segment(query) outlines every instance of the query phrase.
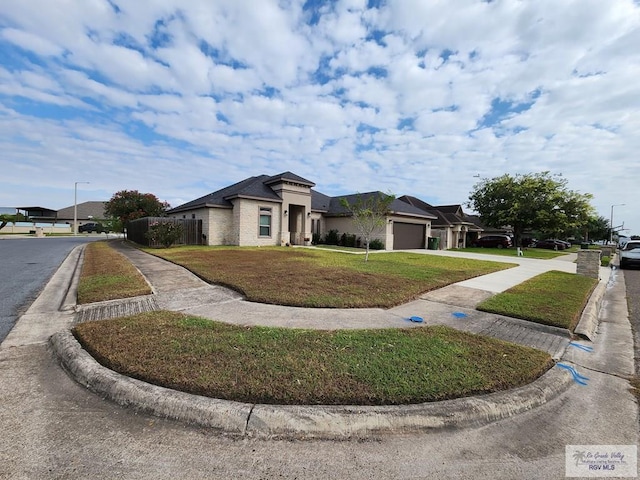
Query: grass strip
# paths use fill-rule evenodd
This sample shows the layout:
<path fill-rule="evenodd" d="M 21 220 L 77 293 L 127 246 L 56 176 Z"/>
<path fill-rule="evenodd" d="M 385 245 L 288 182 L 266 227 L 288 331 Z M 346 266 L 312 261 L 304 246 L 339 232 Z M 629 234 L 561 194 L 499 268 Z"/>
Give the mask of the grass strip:
<path fill-rule="evenodd" d="M 251 301 L 291 306 L 337 308 L 361 308 L 370 307 L 389 308 L 415 299 L 422 293 L 470 278 L 515 266 L 514 264 L 397 252 L 372 255 L 366 263 L 363 256 L 326 250 L 273 247 L 252 248 L 248 247 L 179 247 L 168 249 L 146 249 L 144 250 L 185 267 L 210 283 L 225 285 L 242 293 Z"/>
<path fill-rule="evenodd" d="M 517 250 L 515 247 L 507 248 L 493 248 L 471 247 L 460 249 L 451 249 L 451 251 L 455 251 L 471 253 L 477 253 L 513 257 L 517 257 Z M 536 248 L 527 247 L 522 249 L 523 257 L 537 259 L 553 259 L 566 254 L 573 253 L 566 250 L 562 251 L 558 251 Z"/>
<path fill-rule="evenodd" d="M 543 324 L 574 330 L 591 293 L 597 284 L 597 280 L 589 277 L 558 271 L 549 271 L 528 280 L 486 300 L 476 307 L 479 310 L 527 320 Z"/>
<path fill-rule="evenodd" d="M 79 324 L 73 333 L 86 350 L 105 366 L 126 375 L 158 385 L 204 396 L 252 403 L 275 404 L 308 404 L 385 405 L 421 403 L 492 392 L 524 385 L 543 374 L 553 363 L 549 355 L 540 351 L 439 326 L 404 329 L 320 331 L 314 330 L 235 326 L 173 312 L 162 311 L 109 320 Z"/>
<path fill-rule="evenodd" d="M 77 300 L 78 304 L 83 304 L 115 299 L 126 298 L 153 293 L 150 287 L 138 270 L 121 254 L 113 249 L 107 241 L 98 241 L 87 244 L 84 253 L 84 259 L 78 289 Z"/>

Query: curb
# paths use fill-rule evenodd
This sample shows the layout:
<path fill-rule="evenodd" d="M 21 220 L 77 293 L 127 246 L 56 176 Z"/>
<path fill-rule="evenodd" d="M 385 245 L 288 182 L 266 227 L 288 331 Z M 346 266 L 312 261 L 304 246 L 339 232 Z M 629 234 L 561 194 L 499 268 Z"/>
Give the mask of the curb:
<path fill-rule="evenodd" d="M 596 335 L 599 322 L 599 314 L 603 299 L 610 279 L 614 271 L 613 262 L 615 259 L 615 253 L 611 258 L 609 270 L 609 278 L 603 279 L 597 284 L 586 305 L 583 311 L 579 322 L 574 331 L 575 334 L 590 341 L 594 341 Z"/>
<path fill-rule="evenodd" d="M 213 429 L 234 436 L 266 438 L 314 438 L 333 439 L 371 436 L 386 433 L 404 433 L 482 425 L 528 411 L 546 403 L 566 391 L 574 383 L 571 373 L 559 368 L 552 368 L 538 379 L 528 385 L 507 391 L 437 402 L 398 406 L 299 406 L 257 405 L 223 400 L 189 394 L 153 385 L 121 375 L 100 365 L 80 345 L 68 329 L 52 335 L 49 344 L 65 370 L 80 384 L 113 402 L 158 416 Z"/>

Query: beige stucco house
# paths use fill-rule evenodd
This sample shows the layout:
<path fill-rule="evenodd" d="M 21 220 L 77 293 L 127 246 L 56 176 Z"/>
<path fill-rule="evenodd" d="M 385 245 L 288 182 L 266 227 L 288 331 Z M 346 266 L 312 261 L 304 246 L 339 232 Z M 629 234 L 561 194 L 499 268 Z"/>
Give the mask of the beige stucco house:
<path fill-rule="evenodd" d="M 310 245 L 314 234 L 323 235 L 333 229 L 349 234 L 358 234 L 351 218 L 350 212 L 341 205 L 340 199 L 344 198 L 353 203 L 357 194 L 337 197 L 330 197 L 314 190 L 314 183 L 291 172 L 285 172 L 274 176 L 262 175 L 248 178 L 237 183 L 167 211 L 169 217 L 202 220 L 204 244 L 211 245 L 261 246 L 274 245 Z M 386 250 L 416 248 L 424 248 L 431 233 L 431 222 L 436 216 L 399 200 L 393 200 L 384 228 L 375 236 L 382 241 Z M 381 192 L 369 192 L 361 196 L 376 195 Z"/>
<path fill-rule="evenodd" d="M 432 235 L 439 238 L 439 248 L 443 249 L 460 248 L 465 248 L 473 245 L 474 241 L 482 234 L 484 227 L 480 224 L 479 217 L 465 214 L 460 204 L 453 205 L 433 206 L 413 196 L 404 195 L 398 199 L 432 214 L 436 217 L 432 223 Z"/>

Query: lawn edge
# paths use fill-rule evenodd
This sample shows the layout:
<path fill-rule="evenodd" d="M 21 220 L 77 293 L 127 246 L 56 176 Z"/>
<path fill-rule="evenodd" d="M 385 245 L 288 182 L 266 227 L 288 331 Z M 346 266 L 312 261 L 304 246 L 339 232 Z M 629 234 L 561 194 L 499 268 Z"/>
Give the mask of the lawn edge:
<path fill-rule="evenodd" d="M 568 371 L 553 367 L 530 384 L 510 390 L 471 397 L 419 404 L 395 406 L 287 406 L 250 404 L 217 399 L 184 393 L 124 376 L 102 366 L 85 351 L 69 330 L 63 330 L 50 337 L 49 346 L 64 368 L 75 381 L 97 394 L 120 405 L 157 416 L 212 429 L 234 436 L 272 438 L 340 438 L 363 437 L 386 433 L 403 433 L 482 425 L 519 414 L 540 406 L 563 393 L 574 383 Z"/>

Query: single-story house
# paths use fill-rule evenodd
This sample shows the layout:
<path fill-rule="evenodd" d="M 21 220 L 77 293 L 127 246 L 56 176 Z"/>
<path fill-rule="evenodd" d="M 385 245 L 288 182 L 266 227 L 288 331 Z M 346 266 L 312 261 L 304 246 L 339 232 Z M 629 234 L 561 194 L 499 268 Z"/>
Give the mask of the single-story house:
<path fill-rule="evenodd" d="M 76 204 L 77 212 L 77 218 L 79 226 L 85 223 L 99 221 L 106 219 L 105 208 L 107 202 L 103 201 L 89 201 L 80 203 Z M 72 224 L 74 219 L 74 205 L 66 207 L 57 211 L 57 222 L 62 222 Z"/>
<path fill-rule="evenodd" d="M 341 233 L 358 235 L 348 210 L 343 207 L 340 200 L 345 197 L 352 204 L 359 194 L 331 197 L 314 190 L 316 184 L 289 171 L 273 176 L 266 175 L 254 176 L 169 210 L 166 215 L 176 218 L 188 218 L 202 220 L 204 244 L 211 245 L 261 246 L 274 245 L 310 245 L 314 234 L 324 235 L 331 230 L 337 230 Z M 395 198 L 384 226 L 376 237 L 382 241 L 386 250 L 420 248 L 425 248 L 431 232 L 431 223 L 436 217 L 432 214 Z M 360 196 L 379 195 L 381 192 L 368 192 Z"/>
<path fill-rule="evenodd" d="M 484 229 L 479 222 L 479 217 L 466 214 L 463 210 L 461 205 L 433 206 L 422 200 L 412 196 L 404 195 L 398 199 L 423 210 L 436 216 L 432 223 L 432 236 L 440 238 L 439 245 L 440 249 L 461 248 L 465 248 L 468 246 L 472 246 L 474 241 L 481 235 Z"/>

